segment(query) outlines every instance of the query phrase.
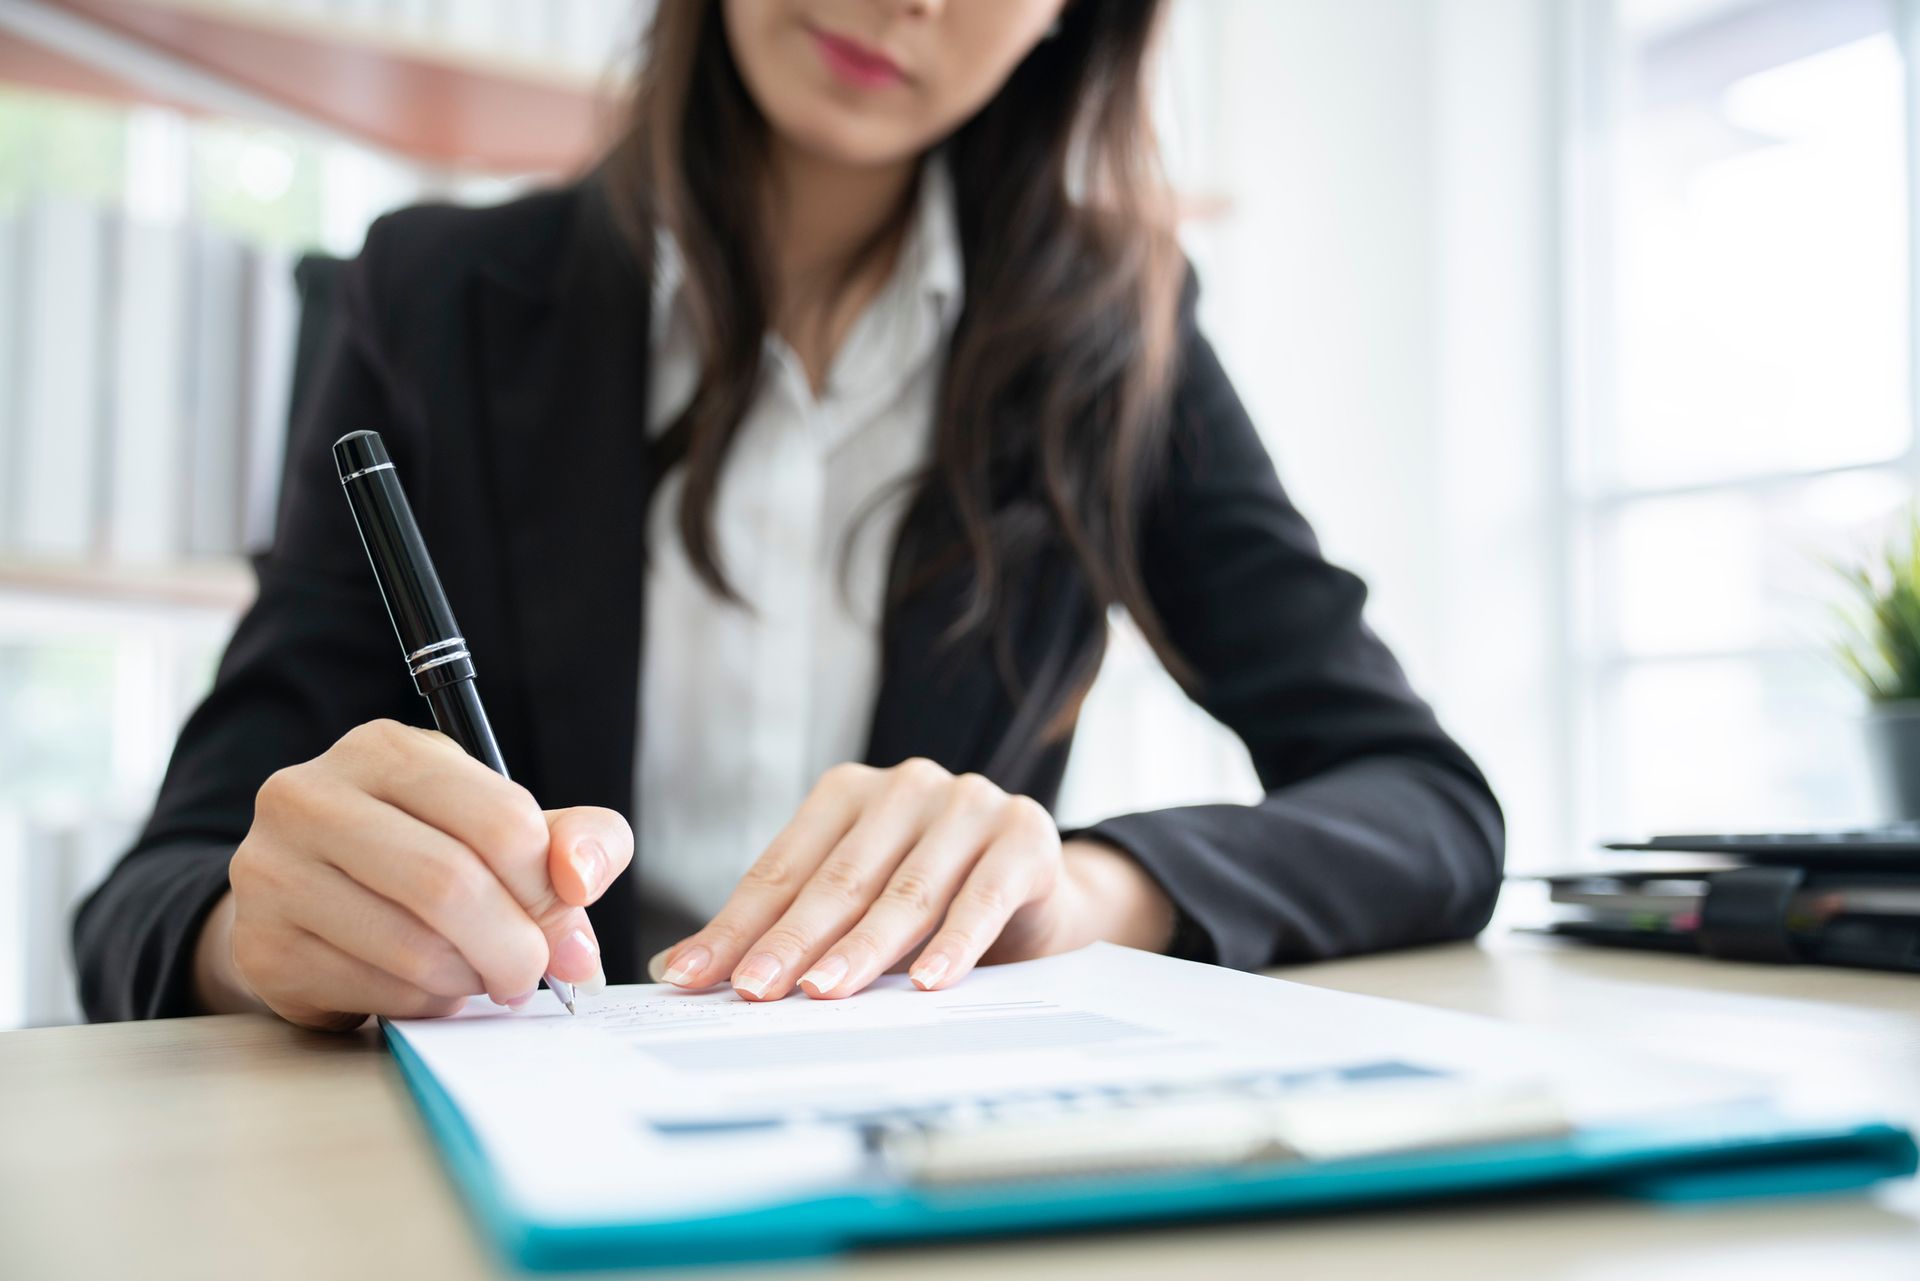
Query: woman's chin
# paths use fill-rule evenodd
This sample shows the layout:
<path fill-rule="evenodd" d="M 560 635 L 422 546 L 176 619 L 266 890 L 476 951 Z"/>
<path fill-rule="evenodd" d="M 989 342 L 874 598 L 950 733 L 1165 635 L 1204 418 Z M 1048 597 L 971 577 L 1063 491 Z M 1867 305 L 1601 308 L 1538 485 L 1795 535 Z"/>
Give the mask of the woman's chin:
<path fill-rule="evenodd" d="M 770 122 L 776 135 L 792 146 L 821 161 L 851 168 L 886 168 L 916 158 L 925 151 L 931 140 L 903 131 L 897 119 L 889 120 L 870 110 L 853 110 L 836 103 L 821 103 L 786 118 Z"/>

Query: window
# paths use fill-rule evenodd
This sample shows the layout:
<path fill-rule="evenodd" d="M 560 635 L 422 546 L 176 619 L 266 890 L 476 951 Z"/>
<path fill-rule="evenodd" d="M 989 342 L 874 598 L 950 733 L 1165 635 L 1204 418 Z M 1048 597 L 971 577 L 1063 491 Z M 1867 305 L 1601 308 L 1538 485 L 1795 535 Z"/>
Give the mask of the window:
<path fill-rule="evenodd" d="M 1583 276 L 1571 319 L 1577 340 L 1570 504 L 1583 790 L 1580 834 L 1861 822 L 1875 817 L 1859 735 L 1859 701 L 1827 654 L 1833 560 L 1859 552 L 1910 502 L 1917 469 L 1912 401 L 1906 83 L 1893 0 L 1617 0 L 1597 6 L 1601 38 L 1571 41 L 1588 94 L 1574 114 L 1589 180 L 1573 196 Z"/>

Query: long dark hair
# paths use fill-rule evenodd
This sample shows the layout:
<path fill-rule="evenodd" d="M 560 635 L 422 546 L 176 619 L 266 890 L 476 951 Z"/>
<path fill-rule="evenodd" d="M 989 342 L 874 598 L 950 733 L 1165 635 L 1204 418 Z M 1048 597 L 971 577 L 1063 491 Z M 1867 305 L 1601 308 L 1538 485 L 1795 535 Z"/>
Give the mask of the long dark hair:
<path fill-rule="evenodd" d="M 1147 595 L 1136 548 L 1140 510 L 1165 444 L 1182 265 L 1149 117 L 1145 74 L 1163 0 L 1080 0 L 1065 7 L 1056 31 L 1033 49 L 994 97 L 947 140 L 965 268 L 964 307 L 952 337 L 939 398 L 930 466 L 903 527 L 888 598 L 896 601 L 961 556 L 972 559 L 972 587 L 950 639 L 1001 637 L 1011 606 L 1007 585 L 1012 572 L 1049 538 L 1068 550 L 1095 607 L 1124 606 L 1171 671 L 1186 679 Z M 685 466 L 678 524 L 693 568 L 716 593 L 735 597 L 715 550 L 713 508 L 724 458 L 757 392 L 770 297 L 758 185 L 767 159 L 767 126 L 734 64 L 716 0 L 676 0 L 658 5 L 647 38 L 631 117 L 604 170 L 617 217 L 634 252 L 651 265 L 655 228 L 670 230 L 681 248 L 686 299 L 704 362 L 692 399 L 660 439 L 655 474 Z M 996 645 L 1003 675 L 1021 692 L 1005 645 Z"/>

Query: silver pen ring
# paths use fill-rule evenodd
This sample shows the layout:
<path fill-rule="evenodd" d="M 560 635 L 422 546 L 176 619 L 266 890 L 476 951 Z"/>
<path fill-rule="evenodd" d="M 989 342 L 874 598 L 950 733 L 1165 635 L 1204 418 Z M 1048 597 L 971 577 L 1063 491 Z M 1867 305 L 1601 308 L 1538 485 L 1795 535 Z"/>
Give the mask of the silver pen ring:
<path fill-rule="evenodd" d="M 466 650 L 462 650 L 442 656 L 420 664 L 411 668 L 412 673 L 417 676 L 431 669 L 454 662 L 469 658 L 470 654 Z"/>
<path fill-rule="evenodd" d="M 426 655 L 447 648 L 464 646 L 464 638 L 456 636 L 423 647 L 407 655 L 406 660 L 411 664 Z"/>

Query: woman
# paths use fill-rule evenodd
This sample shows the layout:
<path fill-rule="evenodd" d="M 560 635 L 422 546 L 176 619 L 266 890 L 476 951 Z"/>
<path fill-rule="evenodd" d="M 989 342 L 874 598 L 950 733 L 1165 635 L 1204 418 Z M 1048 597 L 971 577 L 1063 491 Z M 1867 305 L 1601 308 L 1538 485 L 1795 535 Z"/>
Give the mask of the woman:
<path fill-rule="evenodd" d="M 277 539 L 209 697 L 184 730 L 148 828 L 75 924 L 87 1009 L 99 1019 L 266 1007 L 313 1028 L 450 1012 L 475 992 L 515 1005 L 547 970 L 586 987 L 651 974 L 690 988 L 728 982 L 749 1000 L 845 997 L 903 963 L 920 988 L 951 986 L 977 964 L 1050 954 L 1100 938 L 1239 967 L 1468 935 L 1485 923 L 1500 871 L 1500 813 L 1485 784 L 1361 621 L 1362 584 L 1322 560 L 1194 319 L 1142 108 L 1158 1 L 725 0 L 659 6 L 629 130 L 586 182 L 491 210 L 415 209 L 379 221 L 344 283 L 344 319 L 296 420 Z M 1195 699 L 1244 738 L 1268 791 L 1264 801 L 1129 815 L 1063 835 L 1047 816 L 1112 605 L 1124 606 Z M 385 434 L 456 604 L 515 784 L 489 773 L 423 723 L 328 458 L 333 438 L 369 426 Z"/>

